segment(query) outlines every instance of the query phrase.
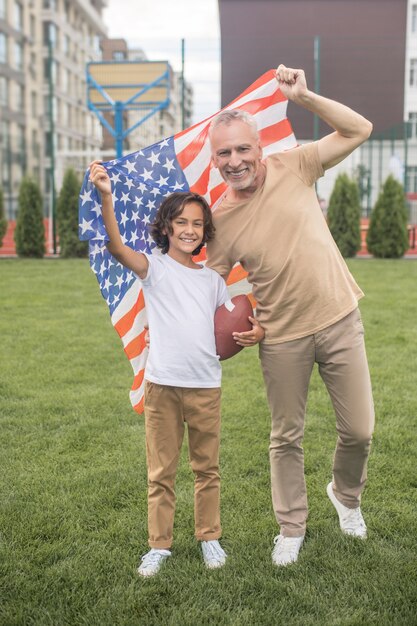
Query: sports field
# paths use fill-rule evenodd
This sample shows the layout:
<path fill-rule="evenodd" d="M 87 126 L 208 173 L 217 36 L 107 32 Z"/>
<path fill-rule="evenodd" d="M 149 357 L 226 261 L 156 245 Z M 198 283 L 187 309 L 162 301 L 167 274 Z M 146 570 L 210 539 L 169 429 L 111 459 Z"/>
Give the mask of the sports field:
<path fill-rule="evenodd" d="M 230 556 L 224 569 L 206 571 L 193 532 L 193 483 L 185 445 L 177 480 L 177 510 L 174 551 L 158 578 L 142 580 L 135 573 L 140 555 L 146 552 L 146 471 L 143 418 L 132 411 L 128 396 L 133 374 L 87 261 L 81 260 L 0 260 L 0 625 L 79 626 L 143 625 L 148 626 L 258 625 L 411 626 L 417 623 L 416 589 L 417 585 L 417 261 L 351 260 L 349 267 L 366 294 L 361 304 L 374 392 L 377 422 L 369 468 L 369 482 L 361 505 L 370 537 L 364 542 L 341 535 L 336 514 L 326 495 L 335 441 L 334 419 L 328 396 L 315 370 L 311 384 L 304 446 L 310 513 L 306 542 L 296 565 L 278 569 L 271 564 L 272 541 L 277 531 L 270 500 L 268 447 L 269 416 L 255 347 L 224 363 L 222 446 L 221 452 L 223 545 Z"/>

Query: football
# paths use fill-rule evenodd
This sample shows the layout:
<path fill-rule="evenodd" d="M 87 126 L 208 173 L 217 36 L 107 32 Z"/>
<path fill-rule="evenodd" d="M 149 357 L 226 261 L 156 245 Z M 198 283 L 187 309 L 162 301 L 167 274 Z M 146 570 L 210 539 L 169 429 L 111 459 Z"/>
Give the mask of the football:
<path fill-rule="evenodd" d="M 220 360 L 224 360 L 233 356 L 244 348 L 238 345 L 233 338 L 232 332 L 243 332 L 251 330 L 252 326 L 247 316 L 253 316 L 253 309 L 250 300 L 246 295 L 242 294 L 233 297 L 216 310 L 214 320 L 216 350 Z"/>

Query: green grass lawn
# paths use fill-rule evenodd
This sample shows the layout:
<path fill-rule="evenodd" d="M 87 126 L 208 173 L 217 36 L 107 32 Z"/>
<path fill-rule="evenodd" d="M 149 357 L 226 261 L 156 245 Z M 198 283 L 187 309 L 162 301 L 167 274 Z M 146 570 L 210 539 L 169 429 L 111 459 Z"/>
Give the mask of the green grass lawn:
<path fill-rule="evenodd" d="M 87 261 L 55 261 L 1 260 L 0 265 L 0 373 L 0 626 L 23 625 L 156 625 L 378 625 L 417 624 L 416 588 L 417 500 L 416 450 L 417 378 L 417 261 L 351 260 L 348 265 L 367 296 L 361 303 L 376 406 L 377 422 L 362 509 L 369 529 L 366 543 L 341 535 L 335 511 L 324 492 L 330 478 L 335 436 L 334 418 L 327 394 L 316 370 L 311 383 L 305 437 L 305 459 L 310 511 L 306 541 L 297 564 L 281 569 L 271 564 L 272 541 L 277 531 L 270 499 L 268 447 L 269 417 L 256 349 L 246 350 L 224 364 L 222 446 L 221 454 L 223 544 L 229 554 L 227 565 L 220 571 L 206 571 L 193 532 L 193 483 L 185 446 L 177 481 L 177 508 L 173 554 L 158 577 L 144 581 L 135 574 L 140 555 L 147 551 L 146 512 L 146 469 L 143 418 L 132 411 L 128 396 L 133 374 Z"/>

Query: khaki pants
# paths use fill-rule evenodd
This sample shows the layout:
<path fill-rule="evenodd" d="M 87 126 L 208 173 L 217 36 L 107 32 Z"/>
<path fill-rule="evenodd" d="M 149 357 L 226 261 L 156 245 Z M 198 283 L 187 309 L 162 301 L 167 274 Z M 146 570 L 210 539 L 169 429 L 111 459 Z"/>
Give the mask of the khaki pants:
<path fill-rule="evenodd" d="M 195 535 L 198 540 L 208 540 L 217 539 L 221 536 L 220 511 L 219 443 L 220 439 L 220 410 L 221 388 L 186 388 L 158 385 L 147 381 L 145 388 L 145 421 L 148 476 L 148 521 L 149 545 L 154 548 L 169 549 L 172 543 L 175 506 L 175 479 L 186 423 L 188 427 L 189 453 L 191 466 L 195 476 L 194 495 Z"/>
<path fill-rule="evenodd" d="M 367 475 L 367 463 L 374 424 L 374 411 L 371 386 L 364 341 L 364 332 L 359 310 L 356 309 L 340 321 L 315 334 L 296 340 L 278 344 L 260 345 L 260 356 L 272 420 L 270 446 L 270 455 L 272 498 L 275 515 L 284 536 L 301 536 L 305 531 L 307 516 L 307 504 L 302 443 L 304 431 L 305 411 L 310 377 L 314 363 L 318 362 L 319 372 L 329 393 L 335 412 L 338 437 L 333 466 L 333 484 L 335 495 L 346 507 L 355 508 L 359 506 Z"/>

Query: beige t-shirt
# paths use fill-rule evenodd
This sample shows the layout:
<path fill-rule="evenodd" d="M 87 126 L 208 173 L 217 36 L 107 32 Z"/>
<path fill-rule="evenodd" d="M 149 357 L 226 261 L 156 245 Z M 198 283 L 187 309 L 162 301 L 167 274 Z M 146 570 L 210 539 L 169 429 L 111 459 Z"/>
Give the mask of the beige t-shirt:
<path fill-rule="evenodd" d="M 323 329 L 341 319 L 356 308 L 358 299 L 364 295 L 353 278 L 331 235 L 317 199 L 314 183 L 324 172 L 319 159 L 317 143 L 310 143 L 265 158 L 266 176 L 263 186 L 250 198 L 239 202 L 230 202 L 225 198 L 213 214 L 216 236 L 207 246 L 208 265 L 226 277 L 238 260 L 246 271 L 257 303 L 257 318 L 265 330 L 265 343 L 278 343 L 303 337 Z"/>

